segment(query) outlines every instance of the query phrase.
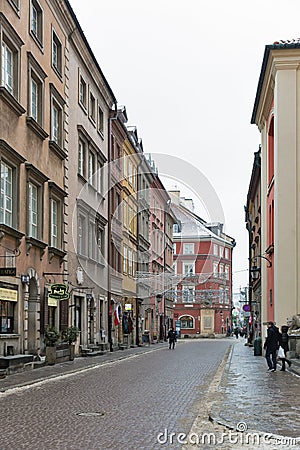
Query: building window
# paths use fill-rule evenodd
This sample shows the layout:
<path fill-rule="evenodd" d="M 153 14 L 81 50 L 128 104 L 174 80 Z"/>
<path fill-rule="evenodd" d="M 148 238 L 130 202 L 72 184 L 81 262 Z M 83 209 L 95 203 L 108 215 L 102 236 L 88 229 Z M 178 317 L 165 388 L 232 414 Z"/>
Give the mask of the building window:
<path fill-rule="evenodd" d="M 89 228 L 88 232 L 89 238 L 89 251 L 88 255 L 90 259 L 95 260 L 96 260 L 96 255 L 97 245 L 95 229 L 95 223 L 91 221 L 89 223 Z"/>
<path fill-rule="evenodd" d="M 30 29 L 31 33 L 41 46 L 43 43 L 43 12 L 41 7 L 37 0 L 31 0 L 31 12 Z"/>
<path fill-rule="evenodd" d="M 62 73 L 62 44 L 54 30 L 52 32 L 52 65 L 53 67 L 60 76 Z"/>
<path fill-rule="evenodd" d="M 14 316 L 15 302 L 7 301 L 0 301 L 0 333 L 13 333 L 14 331 Z"/>
<path fill-rule="evenodd" d="M 228 280 L 229 280 L 229 266 L 225 265 L 225 279 Z"/>
<path fill-rule="evenodd" d="M 38 237 L 38 187 L 30 181 L 28 184 L 28 234 L 29 236 L 37 239 Z"/>
<path fill-rule="evenodd" d="M 58 105 L 54 102 L 53 101 L 52 108 L 52 115 L 51 113 L 52 123 L 51 136 L 53 141 L 57 144 L 59 145 L 60 139 L 60 125 L 59 127 L 60 121 L 60 109 Z"/>
<path fill-rule="evenodd" d="M 89 183 L 93 186 L 95 185 L 95 181 L 96 163 L 96 157 L 94 153 L 95 152 L 89 151 L 88 164 L 88 179 Z"/>
<path fill-rule="evenodd" d="M 213 264 L 213 273 L 214 277 L 218 277 L 218 262 L 214 261 Z"/>
<path fill-rule="evenodd" d="M 91 91 L 90 93 L 89 102 L 89 116 L 91 120 L 95 123 L 96 113 L 96 101 L 94 96 Z"/>
<path fill-rule="evenodd" d="M 186 275 L 193 275 L 195 272 L 195 266 L 194 262 L 192 263 L 183 263 L 183 274 Z"/>
<path fill-rule="evenodd" d="M 184 316 L 180 318 L 181 326 L 182 329 L 193 329 L 194 327 L 194 321 L 193 317 L 189 316 Z"/>
<path fill-rule="evenodd" d="M 102 166 L 100 162 L 98 160 L 97 165 L 97 189 L 98 193 L 102 193 L 103 189 L 103 185 L 102 180 L 103 179 L 102 174 Z"/>
<path fill-rule="evenodd" d="M 219 245 L 215 244 L 213 246 L 213 254 L 216 256 L 218 256 L 218 246 Z"/>
<path fill-rule="evenodd" d="M 194 302 L 195 300 L 195 288 L 193 287 L 187 286 L 183 286 L 183 302 Z"/>
<path fill-rule="evenodd" d="M 100 106 L 98 108 L 98 125 L 97 123 L 98 130 L 103 136 L 104 132 L 104 114 Z"/>
<path fill-rule="evenodd" d="M 133 274 L 133 251 L 130 249 L 128 249 L 128 274 L 132 276 Z"/>
<path fill-rule="evenodd" d="M 228 259 L 229 259 L 229 249 L 227 248 L 225 248 L 225 258 Z"/>
<path fill-rule="evenodd" d="M 81 255 L 86 255 L 86 222 L 85 217 L 81 214 L 79 214 L 78 219 L 78 232 L 77 230 L 78 238 L 78 253 Z"/>
<path fill-rule="evenodd" d="M 220 258 L 223 258 L 224 248 L 223 246 L 219 246 L 219 254 Z"/>
<path fill-rule="evenodd" d="M 58 220 L 59 209 L 57 200 L 51 199 L 51 231 L 50 242 L 52 247 L 58 247 L 58 231 L 59 227 Z"/>
<path fill-rule="evenodd" d="M 29 113 L 32 118 L 41 126 L 43 126 L 43 82 L 36 74 L 32 69 L 30 72 L 30 81 L 29 90 L 30 88 L 29 97 Z"/>
<path fill-rule="evenodd" d="M 85 81 L 81 75 L 80 74 L 79 81 L 79 102 L 86 110 L 87 102 L 87 86 Z"/>
<path fill-rule="evenodd" d="M 2 223 L 9 226 L 13 226 L 13 170 L 10 166 L 3 162 L 1 162 L 1 185 L 0 208 L 0 223 Z"/>
<path fill-rule="evenodd" d="M 194 244 L 192 243 L 187 243 L 183 244 L 183 254 L 194 254 Z"/>
<path fill-rule="evenodd" d="M 127 274 L 127 248 L 124 244 L 123 251 L 123 273 L 126 274 Z"/>
<path fill-rule="evenodd" d="M 85 169 L 86 151 L 86 145 L 84 141 L 80 139 L 79 138 L 78 149 L 78 174 L 84 177 L 85 177 Z"/>
<path fill-rule="evenodd" d="M 98 262 L 100 262 L 102 261 L 102 257 L 104 257 L 104 231 L 98 225 L 97 228 L 97 240 L 98 254 L 97 258 Z"/>
<path fill-rule="evenodd" d="M 62 147 L 63 145 L 63 106 L 56 96 L 52 95 L 51 98 L 51 141 L 55 143 L 57 146 Z"/>
<path fill-rule="evenodd" d="M 173 232 L 175 233 L 179 233 L 179 225 L 178 224 L 174 224 L 173 227 Z"/>
<path fill-rule="evenodd" d="M 2 44 L 2 86 L 4 86 L 13 96 L 14 94 L 14 73 L 15 69 L 14 64 L 14 53 L 7 43 L 3 41 Z"/>

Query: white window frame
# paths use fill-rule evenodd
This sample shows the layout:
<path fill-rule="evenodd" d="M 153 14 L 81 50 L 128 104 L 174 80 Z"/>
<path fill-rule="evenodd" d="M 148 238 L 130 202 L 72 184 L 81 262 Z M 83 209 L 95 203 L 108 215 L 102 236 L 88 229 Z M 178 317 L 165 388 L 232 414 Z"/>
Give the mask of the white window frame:
<path fill-rule="evenodd" d="M 79 255 L 85 256 L 87 255 L 87 251 L 86 226 L 87 222 L 86 217 L 82 211 L 79 211 L 77 221 L 77 251 Z"/>
<path fill-rule="evenodd" d="M 105 135 L 104 134 L 104 113 L 100 105 L 98 105 L 98 110 L 97 125 L 97 129 L 101 136 Z"/>
<path fill-rule="evenodd" d="M 195 273 L 195 262 L 185 261 L 182 262 L 183 275 L 194 275 Z"/>
<path fill-rule="evenodd" d="M 63 148 L 63 126 L 64 112 L 64 108 L 62 103 L 54 92 L 52 92 L 51 97 L 51 141 L 61 148 Z"/>
<path fill-rule="evenodd" d="M 89 96 L 89 117 L 93 124 L 95 125 L 96 123 L 96 99 L 92 91 L 90 89 Z"/>
<path fill-rule="evenodd" d="M 194 243 L 184 243 L 183 246 L 183 254 L 194 254 Z"/>
<path fill-rule="evenodd" d="M 84 109 L 86 112 L 87 104 L 87 84 L 84 78 L 80 72 L 79 74 L 79 82 L 78 99 L 79 103 Z"/>
<path fill-rule="evenodd" d="M 128 256 L 127 251 L 128 253 L 128 249 L 126 245 L 123 245 L 123 273 L 126 274 L 128 273 Z"/>
<path fill-rule="evenodd" d="M 43 46 L 43 24 L 44 20 L 43 15 L 43 10 L 40 4 L 37 0 L 31 0 L 30 3 L 30 33 L 41 47 Z"/>
<path fill-rule="evenodd" d="M 215 256 L 219 256 L 218 249 L 218 245 L 217 244 L 213 244 L 213 255 Z"/>
<path fill-rule="evenodd" d="M 217 261 L 213 261 L 213 273 L 214 277 L 217 277 L 218 275 L 218 263 Z"/>
<path fill-rule="evenodd" d="M 39 186 L 30 180 L 28 183 L 28 236 L 39 240 Z"/>
<path fill-rule="evenodd" d="M 78 144 L 78 174 L 85 178 L 86 174 L 86 143 L 79 135 Z"/>
<path fill-rule="evenodd" d="M 62 43 L 60 39 L 54 29 L 52 29 L 52 43 L 51 60 L 52 66 L 56 73 L 61 77 L 62 73 L 62 51 L 63 53 Z"/>
<path fill-rule="evenodd" d="M 0 223 L 3 223 L 8 226 L 13 227 L 13 203 L 14 181 L 14 168 L 10 165 L 5 162 L 6 161 L 1 161 L 1 182 L 0 205 Z M 7 177 L 4 178 L 3 173 L 4 175 L 4 170 L 5 168 L 5 173 L 10 173 L 10 179 L 11 180 L 7 181 Z"/>
<path fill-rule="evenodd" d="M 56 248 L 60 247 L 59 242 L 59 211 L 60 207 L 59 202 L 55 198 L 51 198 L 50 203 L 50 213 L 51 217 L 50 224 L 50 243 L 51 247 L 55 247 Z"/>
<path fill-rule="evenodd" d="M 96 155 L 94 151 L 90 148 L 89 147 L 88 156 L 88 180 L 89 184 L 95 187 L 96 169 Z"/>
<path fill-rule="evenodd" d="M 229 259 L 229 249 L 227 248 L 225 248 L 225 259 Z"/>
<path fill-rule="evenodd" d="M 182 302 L 185 303 L 191 303 L 195 302 L 195 286 L 191 286 L 183 285 L 182 288 Z M 187 297 L 186 295 L 187 293 Z"/>

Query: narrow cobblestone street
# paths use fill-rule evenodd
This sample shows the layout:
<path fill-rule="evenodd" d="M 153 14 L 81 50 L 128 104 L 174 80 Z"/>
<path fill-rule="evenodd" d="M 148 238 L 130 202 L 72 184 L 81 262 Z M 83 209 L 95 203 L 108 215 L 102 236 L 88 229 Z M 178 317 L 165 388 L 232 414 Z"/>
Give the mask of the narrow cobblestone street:
<path fill-rule="evenodd" d="M 230 345 L 230 340 L 213 340 L 180 341 L 174 350 L 169 350 L 166 344 L 147 353 L 133 354 L 127 358 L 103 363 L 79 372 L 41 381 L 37 384 L 9 389 L 1 394 L 1 425 L 4 432 L 1 441 L 1 450 L 38 449 L 80 450 L 95 449 L 154 449 L 163 448 L 178 449 L 182 447 L 178 442 L 165 441 L 164 435 L 172 433 L 188 433 L 201 407 L 201 402 L 205 397 L 210 384 Z"/>

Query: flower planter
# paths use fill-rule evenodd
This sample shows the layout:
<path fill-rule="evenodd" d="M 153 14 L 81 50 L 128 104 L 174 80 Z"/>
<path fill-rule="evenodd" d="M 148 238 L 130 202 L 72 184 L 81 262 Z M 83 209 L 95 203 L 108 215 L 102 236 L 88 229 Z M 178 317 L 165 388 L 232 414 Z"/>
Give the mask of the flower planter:
<path fill-rule="evenodd" d="M 48 365 L 54 365 L 56 361 L 56 346 L 46 346 L 46 361 Z"/>

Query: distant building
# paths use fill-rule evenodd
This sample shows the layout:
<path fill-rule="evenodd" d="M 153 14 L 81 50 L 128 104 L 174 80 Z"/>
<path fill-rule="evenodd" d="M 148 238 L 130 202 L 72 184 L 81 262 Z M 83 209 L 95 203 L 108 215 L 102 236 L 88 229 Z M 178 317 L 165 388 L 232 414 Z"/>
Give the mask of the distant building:
<path fill-rule="evenodd" d="M 235 243 L 234 239 L 223 232 L 223 223 L 207 223 L 192 211 L 193 205 L 190 199 L 180 198 L 180 191 L 169 191 L 172 200 L 171 207 L 177 221 L 174 226 L 174 233 L 173 237 L 174 243 L 173 265 L 174 273 L 172 285 L 174 300 L 174 319 L 177 327 L 181 328 L 181 337 L 186 335 L 191 337 L 226 334 L 228 326 L 232 326 L 231 314 L 232 308 L 232 254 Z"/>

